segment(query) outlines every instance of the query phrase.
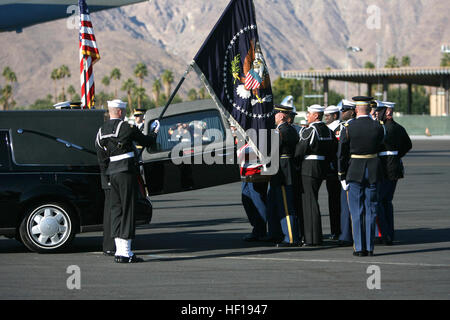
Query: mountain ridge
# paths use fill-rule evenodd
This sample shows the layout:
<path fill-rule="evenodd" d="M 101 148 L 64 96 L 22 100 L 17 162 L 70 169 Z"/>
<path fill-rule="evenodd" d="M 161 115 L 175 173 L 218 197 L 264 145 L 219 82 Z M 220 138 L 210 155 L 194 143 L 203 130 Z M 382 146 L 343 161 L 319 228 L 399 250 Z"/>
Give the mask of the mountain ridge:
<path fill-rule="evenodd" d="M 303 69 L 347 68 L 347 45 L 362 47 L 364 52 L 348 54 L 349 67 L 362 67 L 366 61 L 377 62 L 377 42 L 382 49 L 378 59 L 382 67 L 389 56 L 411 56 L 412 66 L 438 66 L 440 61 L 440 45 L 450 42 L 450 29 L 446 27 L 449 21 L 450 4 L 444 0 L 290 0 L 254 0 L 260 39 L 272 80 L 276 79 L 282 70 Z M 205 1 L 199 0 L 154 0 L 147 2 L 104 11 L 91 14 L 101 58 L 94 68 L 97 91 L 113 91 L 114 83 L 106 89 L 100 80 L 116 66 L 122 71 L 121 83 L 130 77 L 136 80 L 133 74 L 134 66 L 141 61 L 147 64 L 149 75 L 144 82 L 147 94 L 151 95 L 151 86 L 155 78 L 159 77 L 165 68 L 174 71 L 175 82 L 179 79 L 228 4 L 228 0 Z M 15 97 L 18 105 L 27 105 L 54 92 L 53 83 L 50 78 L 51 71 L 63 64 L 68 65 L 73 76 L 66 81 L 65 87 L 72 85 L 79 91 L 78 29 L 67 29 L 67 18 L 23 29 L 21 34 L 10 32 L 0 34 L 0 43 L 6 44 L 0 52 L 0 68 L 8 66 L 15 71 L 19 81 L 15 88 Z M 200 88 L 200 83 L 195 75 L 190 75 L 182 89 L 183 96 L 191 87 Z M 6 83 L 1 79 L 0 87 Z"/>

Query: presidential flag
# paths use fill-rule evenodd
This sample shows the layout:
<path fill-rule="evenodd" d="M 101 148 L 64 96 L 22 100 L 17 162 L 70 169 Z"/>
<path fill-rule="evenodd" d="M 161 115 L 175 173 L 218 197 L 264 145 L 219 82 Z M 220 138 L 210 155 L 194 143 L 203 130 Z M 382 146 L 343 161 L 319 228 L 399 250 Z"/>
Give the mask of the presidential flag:
<path fill-rule="evenodd" d="M 81 92 L 81 100 L 83 108 L 92 108 L 94 105 L 95 89 L 93 69 L 93 64 L 100 59 L 99 51 L 98 49 L 88 8 L 85 0 L 79 0 L 80 22 L 79 39 L 80 61 L 80 70 Z"/>
<path fill-rule="evenodd" d="M 200 76 L 219 108 L 229 120 L 241 133 L 251 128 L 258 130 L 274 128 L 273 100 L 270 79 L 266 63 L 261 48 L 255 14 L 255 8 L 252 0 L 231 0 L 229 4 L 209 35 L 192 62 L 192 67 Z M 259 144 L 254 138 L 248 141 L 253 149 Z M 269 141 L 266 137 L 260 141 Z M 256 140 L 260 140 L 261 136 L 257 136 Z M 256 151 L 261 160 L 260 154 Z"/>

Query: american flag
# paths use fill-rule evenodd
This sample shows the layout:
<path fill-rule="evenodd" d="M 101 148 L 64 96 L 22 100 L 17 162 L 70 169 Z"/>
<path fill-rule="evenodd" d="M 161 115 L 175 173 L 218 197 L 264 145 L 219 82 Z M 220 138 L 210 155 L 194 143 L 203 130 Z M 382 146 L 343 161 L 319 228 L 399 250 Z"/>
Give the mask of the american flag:
<path fill-rule="evenodd" d="M 92 108 L 94 105 L 95 85 L 94 83 L 93 64 L 100 59 L 99 51 L 97 47 L 96 41 L 87 5 L 85 0 L 79 0 L 80 20 L 79 42 L 80 56 L 80 69 L 81 91 L 81 101 L 84 108 Z"/>
<path fill-rule="evenodd" d="M 248 90 L 258 89 L 260 87 L 262 80 L 260 76 L 254 71 L 256 70 L 251 69 L 247 74 L 245 80 L 245 88 Z"/>

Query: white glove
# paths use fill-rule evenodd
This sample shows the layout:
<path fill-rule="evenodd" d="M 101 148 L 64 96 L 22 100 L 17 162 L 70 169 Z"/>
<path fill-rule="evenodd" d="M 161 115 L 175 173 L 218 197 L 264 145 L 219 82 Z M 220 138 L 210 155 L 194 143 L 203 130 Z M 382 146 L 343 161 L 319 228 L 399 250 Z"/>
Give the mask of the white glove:
<path fill-rule="evenodd" d="M 343 181 L 342 179 L 341 183 L 343 190 L 346 191 L 348 190 L 349 186 L 344 179 Z"/>
<path fill-rule="evenodd" d="M 156 133 L 158 133 L 160 128 L 160 122 L 158 120 L 154 120 L 156 121 L 153 121 L 150 127 L 150 131 Z"/>

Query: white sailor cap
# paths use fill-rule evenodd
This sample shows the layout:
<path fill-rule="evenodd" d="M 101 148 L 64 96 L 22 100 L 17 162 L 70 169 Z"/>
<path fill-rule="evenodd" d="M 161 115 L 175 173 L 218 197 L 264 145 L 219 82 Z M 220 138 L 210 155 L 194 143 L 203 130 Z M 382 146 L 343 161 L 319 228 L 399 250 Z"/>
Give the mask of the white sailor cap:
<path fill-rule="evenodd" d="M 324 114 L 329 114 L 338 113 L 340 111 L 338 107 L 333 105 L 328 107 L 324 110 Z"/>
<path fill-rule="evenodd" d="M 343 99 L 338 105 L 339 109 L 340 107 L 340 111 L 342 111 L 351 110 L 356 108 L 356 106 L 355 102 L 350 101 L 346 99 Z"/>
<path fill-rule="evenodd" d="M 313 105 L 312 104 L 309 108 L 308 106 L 308 112 L 313 113 L 320 113 L 324 112 L 325 108 L 324 107 L 317 104 Z"/>
<path fill-rule="evenodd" d="M 57 103 L 53 105 L 56 109 L 70 109 L 71 102 L 69 101 L 65 101 L 63 102 Z"/>
<path fill-rule="evenodd" d="M 384 106 L 385 107 L 389 108 L 394 109 L 396 103 L 392 102 L 388 102 L 384 101 L 382 103 Z"/>
<path fill-rule="evenodd" d="M 296 112 L 296 108 L 294 104 L 294 100 L 293 96 L 289 95 L 290 96 L 285 97 L 281 103 L 281 105 L 291 107 L 293 108 L 293 112 Z"/>
<path fill-rule="evenodd" d="M 394 109 L 395 105 L 395 104 L 396 103 L 392 102 L 379 101 L 377 99 L 376 103 L 377 101 L 377 111 L 382 109 L 383 108 L 389 108 Z"/>
<path fill-rule="evenodd" d="M 107 100 L 108 106 L 108 107 L 115 108 L 126 109 L 127 105 L 127 103 L 122 101 L 119 99 L 114 99 L 116 100 L 108 101 Z"/>

